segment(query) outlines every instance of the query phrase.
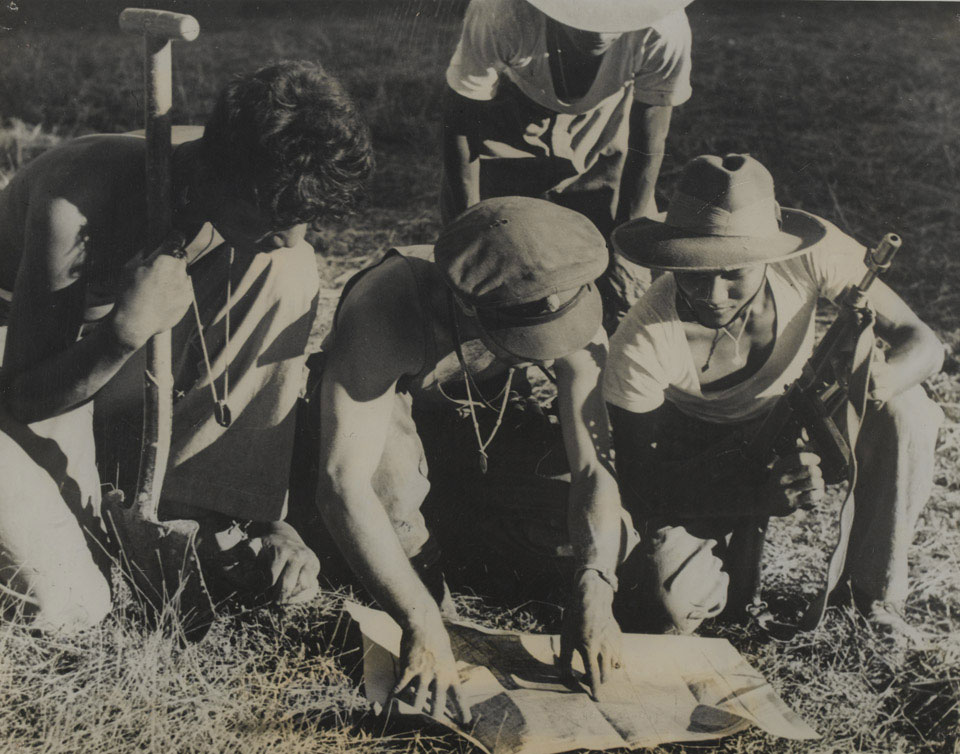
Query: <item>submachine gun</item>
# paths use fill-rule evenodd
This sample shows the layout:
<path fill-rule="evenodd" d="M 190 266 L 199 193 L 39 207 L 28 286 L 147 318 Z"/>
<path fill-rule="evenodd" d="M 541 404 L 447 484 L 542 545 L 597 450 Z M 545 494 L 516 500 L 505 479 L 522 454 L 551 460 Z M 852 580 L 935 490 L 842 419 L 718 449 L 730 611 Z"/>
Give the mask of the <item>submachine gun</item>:
<path fill-rule="evenodd" d="M 866 294 L 873 282 L 888 269 L 902 242 L 896 234 L 887 234 L 875 248 L 867 250 L 865 257 L 867 272 L 859 284 L 847 289 L 838 305 L 839 312 L 795 381 L 790 384 L 752 435 L 740 440 L 736 452 L 739 464 L 727 455 L 727 468 L 746 468 L 747 475 L 757 475 L 778 457 L 797 452 L 798 442 L 809 440 L 819 457 L 824 480 L 827 484 L 848 483 L 846 498 L 841 509 L 839 539 L 829 559 L 826 578 L 821 593 L 807 609 L 799 625 L 776 621 L 760 597 L 760 570 L 768 517 L 762 514 L 753 521 L 740 545 L 740 558 L 734 570 L 744 569 L 739 578 L 744 586 L 738 596 L 745 608 L 773 638 L 788 639 L 799 629 L 810 630 L 819 623 L 827 598 L 834 587 L 844 560 L 852 513 L 852 495 L 857 475 L 855 448 L 860 421 L 866 408 L 870 364 L 875 343 L 873 328 L 875 315 Z"/>
<path fill-rule="evenodd" d="M 838 425 L 839 414 L 848 401 L 864 403 L 867 384 L 851 385 L 851 376 L 856 368 L 854 348 L 866 330 L 872 327 L 875 317 L 866 295 L 873 282 L 888 269 L 902 242 L 899 236 L 888 232 L 874 249 L 868 249 L 865 256 L 867 271 L 861 282 L 847 290 L 839 304 L 839 313 L 804 366 L 801 375 L 788 387 L 752 437 L 746 440 L 741 448 L 741 454 L 749 461 L 764 467 L 779 456 L 796 451 L 798 438 L 805 432 L 821 460 L 820 467 L 827 484 L 851 481 L 855 466 L 853 440 Z"/>

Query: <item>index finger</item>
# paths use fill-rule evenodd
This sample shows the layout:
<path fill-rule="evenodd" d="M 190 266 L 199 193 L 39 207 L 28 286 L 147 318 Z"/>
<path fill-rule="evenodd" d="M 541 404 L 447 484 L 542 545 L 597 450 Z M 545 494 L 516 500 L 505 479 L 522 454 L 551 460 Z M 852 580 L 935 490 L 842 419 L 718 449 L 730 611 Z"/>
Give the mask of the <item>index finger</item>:
<path fill-rule="evenodd" d="M 412 669 L 407 668 L 399 680 L 391 691 L 391 696 L 398 696 L 406 688 L 419 676 L 418 672 Z"/>
<path fill-rule="evenodd" d="M 606 683 L 611 677 L 613 669 L 613 665 L 612 658 L 609 647 L 604 646 L 602 652 L 599 657 L 599 662 L 600 678 L 601 684 Z"/>
<path fill-rule="evenodd" d="M 448 683 L 441 682 L 438 677 L 435 687 L 432 704 L 432 713 L 434 717 L 442 718 L 446 712 Z"/>
<path fill-rule="evenodd" d="M 271 585 L 277 585 L 280 580 L 281 576 L 288 567 L 289 563 L 289 559 L 285 557 L 276 557 L 278 553 L 274 552 L 270 553 L 274 556 L 269 560 L 269 567 L 270 581 Z"/>
<path fill-rule="evenodd" d="M 451 698 L 458 714 L 463 724 L 466 725 L 472 723 L 472 716 L 469 708 L 465 703 L 463 697 L 462 690 L 459 683 L 456 683 L 451 686 Z"/>
<path fill-rule="evenodd" d="M 599 687 L 602 683 L 602 679 L 596 656 L 593 652 L 586 653 L 585 662 L 590 695 L 593 701 L 598 701 L 598 691 Z"/>

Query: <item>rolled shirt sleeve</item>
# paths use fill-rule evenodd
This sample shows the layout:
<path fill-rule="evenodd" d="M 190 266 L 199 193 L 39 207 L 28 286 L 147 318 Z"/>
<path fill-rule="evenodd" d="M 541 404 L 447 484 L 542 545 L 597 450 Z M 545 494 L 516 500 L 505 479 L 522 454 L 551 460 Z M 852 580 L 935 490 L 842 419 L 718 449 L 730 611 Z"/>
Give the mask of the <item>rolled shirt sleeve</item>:
<path fill-rule="evenodd" d="M 827 229 L 824 237 L 810 250 L 776 264 L 789 279 L 792 287 L 806 291 L 808 296 L 838 302 L 849 287 L 859 284 L 867 270 L 864 260 L 866 247 L 825 219 L 816 218 Z M 795 213 L 800 210 L 788 210 Z"/>
<path fill-rule="evenodd" d="M 644 43 L 637 51 L 636 68 L 634 80 L 634 99 L 645 104 L 659 106 L 672 106 L 681 104 L 690 98 L 692 91 L 690 83 L 692 37 L 686 14 L 681 10 L 658 21 L 644 36 Z"/>
<path fill-rule="evenodd" d="M 515 40 L 519 33 L 518 22 L 512 3 L 506 3 L 501 0 L 471 0 L 466 12 L 460 39 L 446 71 L 446 80 L 451 89 L 462 96 L 473 100 L 484 101 L 492 100 L 496 95 L 501 73 L 507 68 Z"/>
<path fill-rule="evenodd" d="M 817 286 L 819 295 L 836 303 L 849 287 L 860 283 L 867 270 L 864 260 L 866 247 L 830 224 L 826 241 L 811 253 L 806 260 L 811 276 Z"/>
<path fill-rule="evenodd" d="M 669 339 L 666 330 L 671 325 L 660 321 L 653 310 L 641 299 L 631 310 L 611 338 L 609 355 L 603 376 L 603 395 L 606 402 L 635 413 L 645 413 L 655 410 L 664 403 L 666 387 L 671 383 L 661 356 L 661 352 Z"/>

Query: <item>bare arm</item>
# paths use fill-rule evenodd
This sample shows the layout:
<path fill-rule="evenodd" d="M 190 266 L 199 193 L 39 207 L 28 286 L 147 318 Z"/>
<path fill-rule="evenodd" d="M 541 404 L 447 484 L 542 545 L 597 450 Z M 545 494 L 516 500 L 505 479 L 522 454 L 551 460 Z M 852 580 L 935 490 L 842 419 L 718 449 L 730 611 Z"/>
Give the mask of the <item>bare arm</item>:
<path fill-rule="evenodd" d="M 470 206 L 480 201 L 480 190 L 479 134 L 478 125 L 482 104 L 458 94 L 448 87 L 444 93 L 442 142 L 443 158 L 443 175 L 445 198 L 444 207 L 445 221 L 452 219 Z"/>
<path fill-rule="evenodd" d="M 92 398 L 150 336 L 170 327 L 183 316 L 189 303 L 189 283 L 184 262 L 165 255 L 131 268 L 118 302 L 109 319 L 82 340 L 78 340 L 85 305 L 83 269 L 89 251 L 84 218 L 73 204 L 62 198 L 39 197 L 29 211 L 24 236 L 24 246 L 11 309 L 3 369 L 3 389 L 9 410 L 21 421 L 32 422 L 58 415 Z"/>
<path fill-rule="evenodd" d="M 578 565 L 594 567 L 612 574 L 617 568 L 620 533 L 620 508 L 616 482 L 612 472 L 608 418 L 600 392 L 599 378 L 606 356 L 606 336 L 599 332 L 593 342 L 583 349 L 556 362 L 561 423 L 566 452 L 572 475 L 569 511 L 570 525 Z"/>
<path fill-rule="evenodd" d="M 423 345 L 409 337 L 409 324 L 389 311 L 375 310 L 376 302 L 369 297 L 370 306 L 344 307 L 337 325 L 336 341 L 325 366 L 321 390 L 320 484 L 317 498 L 322 517 L 350 565 L 380 604 L 403 627 L 403 675 L 397 691 L 418 680 L 417 707 L 423 709 L 431 681 L 436 681 L 432 713 L 440 717 L 444 712 L 448 690 L 459 703 L 459 684 L 449 640 L 438 607 L 405 555 L 387 514 L 372 485 L 372 478 L 381 458 L 394 405 L 396 382 L 403 374 L 418 371 Z"/>
<path fill-rule="evenodd" d="M 359 400 L 352 386 L 355 382 L 353 370 L 335 349 L 325 367 L 321 392 L 321 484 L 318 501 L 323 518 L 351 566 L 381 605 L 407 630 L 420 624 L 440 621 L 439 609 L 412 567 L 372 486 L 371 480 L 382 455 L 393 407 L 395 379 L 387 383 L 380 394 Z M 384 378 L 382 371 L 379 375 L 368 374 L 365 388 Z"/>
<path fill-rule="evenodd" d="M 621 177 L 619 206 L 617 216 L 618 223 L 639 217 L 654 217 L 657 212 L 654 192 L 664 155 L 666 137 L 668 133 L 672 114 L 672 106 L 647 105 L 638 101 L 633 101 L 630 114 L 630 130 L 628 142 L 628 152 Z"/>
<path fill-rule="evenodd" d="M 587 669 L 591 692 L 596 699 L 600 686 L 619 665 L 621 636 L 612 612 L 616 569 L 618 565 L 621 533 L 621 508 L 616 482 L 612 473 L 608 419 L 600 392 L 599 379 L 606 357 L 606 337 L 602 330 L 586 348 L 556 362 L 561 426 L 572 478 L 568 515 L 577 568 L 571 603 L 565 613 L 562 664 L 568 670 L 573 651 L 579 651 Z"/>
<path fill-rule="evenodd" d="M 870 289 L 869 298 L 877 314 L 876 332 L 889 345 L 885 362 L 875 363 L 872 368 L 870 397 L 879 401 L 886 401 L 936 373 L 943 366 L 943 347 L 936 335 L 909 307 L 894 291 L 881 281 L 876 281 Z"/>

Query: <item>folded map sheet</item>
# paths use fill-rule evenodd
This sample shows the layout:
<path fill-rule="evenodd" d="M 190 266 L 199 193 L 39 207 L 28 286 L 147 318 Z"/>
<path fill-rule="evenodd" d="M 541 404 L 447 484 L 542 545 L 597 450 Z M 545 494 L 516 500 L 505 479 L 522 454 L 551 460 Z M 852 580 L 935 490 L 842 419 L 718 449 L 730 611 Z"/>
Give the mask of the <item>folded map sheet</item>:
<path fill-rule="evenodd" d="M 559 636 L 492 630 L 457 622 L 449 627 L 466 705 L 474 718 L 469 726 L 459 726 L 446 716 L 439 721 L 491 754 L 551 754 L 578 749 L 593 749 L 653 747 L 664 742 L 714 740 L 754 725 L 775 736 L 794 739 L 815 739 L 819 735 L 782 701 L 765 679 L 725 639 L 633 634 L 624 635 L 622 667 L 614 681 L 604 685 L 598 702 L 594 702 L 578 683 L 559 678 Z M 375 704 L 386 705 L 399 676 L 400 627 L 385 613 L 352 603 L 345 608 L 362 630 L 364 649 L 364 685 L 366 697 Z M 395 698 L 392 708 L 402 714 L 415 714 L 411 705 Z M 575 666 L 575 676 L 582 680 L 582 671 Z"/>

